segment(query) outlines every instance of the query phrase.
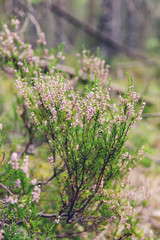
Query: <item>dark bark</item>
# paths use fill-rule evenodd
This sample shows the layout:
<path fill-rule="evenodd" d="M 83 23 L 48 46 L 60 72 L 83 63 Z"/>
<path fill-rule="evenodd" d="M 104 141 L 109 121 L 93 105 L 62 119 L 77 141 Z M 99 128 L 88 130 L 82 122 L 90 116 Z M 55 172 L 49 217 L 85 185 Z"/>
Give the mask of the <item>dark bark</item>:
<path fill-rule="evenodd" d="M 103 0 L 102 7 L 102 15 L 100 21 L 100 27 L 101 31 L 105 33 L 110 35 L 113 39 L 120 41 L 121 41 L 121 0 L 118 1 L 114 0 Z M 112 48 L 103 44 L 103 49 L 108 53 L 109 57 L 115 55 L 116 53 L 115 49 Z"/>
<path fill-rule="evenodd" d="M 126 23 L 126 42 L 127 46 L 128 46 L 135 49 L 138 48 L 138 30 L 139 26 L 138 17 L 138 4 L 139 0 L 131 0 L 127 1 L 127 6 Z"/>
<path fill-rule="evenodd" d="M 94 17 L 95 2 L 95 0 L 89 0 L 88 5 L 89 10 L 88 11 L 88 21 L 91 25 L 93 23 Z"/>
<path fill-rule="evenodd" d="M 108 34 L 112 35 L 112 15 L 113 5 L 113 1 L 111 0 L 103 0 L 102 4 L 102 8 L 103 10 L 102 15 L 100 21 L 100 29 L 104 32 Z"/>
<path fill-rule="evenodd" d="M 112 37 L 112 28 L 113 12 L 113 4 L 114 0 L 103 0 L 102 5 L 102 12 L 100 20 L 100 30 L 104 33 L 105 33 L 111 37 Z M 101 48 L 103 55 L 108 55 L 106 56 L 111 57 L 116 54 L 116 49 L 109 45 L 102 43 L 101 46 Z"/>

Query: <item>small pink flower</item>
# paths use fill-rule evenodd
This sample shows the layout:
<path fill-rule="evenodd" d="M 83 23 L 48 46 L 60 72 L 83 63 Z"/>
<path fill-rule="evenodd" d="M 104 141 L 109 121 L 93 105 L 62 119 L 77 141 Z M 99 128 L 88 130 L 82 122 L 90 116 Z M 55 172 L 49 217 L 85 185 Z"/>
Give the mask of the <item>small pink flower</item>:
<path fill-rule="evenodd" d="M 20 183 L 21 183 L 20 179 L 17 179 L 16 184 L 19 189 L 20 187 Z"/>
<path fill-rule="evenodd" d="M 2 130 L 2 124 L 0 124 L 0 130 Z"/>
<path fill-rule="evenodd" d="M 58 224 L 60 222 L 61 216 L 59 216 L 57 217 L 59 218 L 54 221 Z"/>
<path fill-rule="evenodd" d="M 37 42 L 38 45 L 42 44 L 45 45 L 47 44 L 45 34 L 43 31 L 40 35 L 40 38 Z"/>
<path fill-rule="evenodd" d="M 39 186 L 35 186 L 32 193 L 33 201 L 34 201 L 38 202 L 40 197 L 40 194 L 41 190 Z"/>
<path fill-rule="evenodd" d="M 19 204 L 19 207 L 24 208 L 25 206 L 25 204 L 21 203 L 23 204 Z"/>
<path fill-rule="evenodd" d="M 126 227 L 128 230 L 131 229 L 131 225 L 127 223 L 126 222 Z"/>
<path fill-rule="evenodd" d="M 50 157 L 48 157 L 48 159 L 53 169 L 54 167 L 54 161 L 52 156 Z"/>
<path fill-rule="evenodd" d="M 9 203 L 9 201 L 12 205 L 18 202 L 18 200 L 17 196 L 9 196 L 9 197 L 6 202 Z"/>
<path fill-rule="evenodd" d="M 25 173 L 27 178 L 29 178 L 29 172 L 28 174 L 29 169 L 28 166 L 29 164 L 28 159 L 29 159 L 27 155 L 23 161 L 24 161 L 24 162 L 22 166 L 22 169 L 24 173 Z"/>
<path fill-rule="evenodd" d="M 35 185 L 37 183 L 37 179 L 35 177 L 31 182 L 32 185 Z"/>
<path fill-rule="evenodd" d="M 13 152 L 11 156 L 11 162 L 12 168 L 18 170 L 19 168 L 18 154 L 15 152 Z"/>
<path fill-rule="evenodd" d="M 49 53 L 48 49 L 45 49 L 44 53 L 45 51 L 45 56 L 48 56 L 48 51 Z"/>
<path fill-rule="evenodd" d="M 102 177 L 101 183 L 99 187 L 102 189 L 103 189 L 104 183 L 104 181 Z"/>
<path fill-rule="evenodd" d="M 4 231 L 3 229 L 1 230 L 0 231 L 0 240 L 4 239 L 3 235 Z"/>
<path fill-rule="evenodd" d="M 12 23 L 14 26 L 16 31 L 17 29 L 18 31 L 19 25 L 20 23 L 18 19 L 12 19 Z"/>
<path fill-rule="evenodd" d="M 61 59 L 62 57 L 62 52 L 60 50 L 57 54 L 57 58 Z"/>

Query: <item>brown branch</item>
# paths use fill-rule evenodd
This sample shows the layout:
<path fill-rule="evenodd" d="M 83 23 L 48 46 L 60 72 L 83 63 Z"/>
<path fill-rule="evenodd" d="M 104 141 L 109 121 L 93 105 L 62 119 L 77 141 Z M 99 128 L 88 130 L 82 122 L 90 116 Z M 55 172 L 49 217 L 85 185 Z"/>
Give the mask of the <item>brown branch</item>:
<path fill-rule="evenodd" d="M 0 182 L 0 186 L 13 196 L 15 195 L 6 187 L 1 183 Z"/>
<path fill-rule="evenodd" d="M 39 213 L 36 215 L 44 218 L 48 218 L 55 219 L 57 218 L 57 214 L 47 214 Z"/>
<path fill-rule="evenodd" d="M 52 180 L 58 175 L 65 170 L 64 167 L 66 166 L 64 166 L 60 169 L 59 170 L 59 171 L 55 173 L 54 174 L 54 175 L 49 178 L 44 182 L 38 182 L 37 185 L 45 185 Z"/>
<path fill-rule="evenodd" d="M 155 62 L 153 60 L 149 59 L 143 54 L 139 51 L 133 49 L 125 45 L 124 45 L 118 41 L 117 41 L 112 38 L 107 34 L 103 32 L 89 24 L 81 22 L 81 21 L 65 10 L 53 3 L 48 3 L 47 5 L 50 10 L 54 12 L 59 16 L 64 18 L 67 21 L 75 26 L 79 28 L 91 36 L 103 43 L 113 48 L 131 58 L 133 58 L 145 61 L 149 63 L 150 64 L 155 64 Z"/>
<path fill-rule="evenodd" d="M 59 215 L 57 214 L 46 214 L 42 212 L 41 212 L 36 215 L 44 218 L 47 218 L 54 219 L 58 218 Z M 67 214 L 61 214 L 60 216 L 61 218 L 65 217 L 65 218 L 69 215 Z"/>
<path fill-rule="evenodd" d="M 73 208 L 75 204 L 76 200 L 77 197 L 79 192 L 79 188 L 77 188 L 76 192 L 73 197 L 70 207 L 70 208 L 67 215 L 68 216 L 67 221 L 67 223 L 70 223 L 70 221 L 72 218 L 74 214 L 74 212 L 72 213 Z"/>
<path fill-rule="evenodd" d="M 116 240 L 121 240 L 126 239 L 126 237 L 132 236 L 132 233 L 127 233 L 125 234 Z"/>

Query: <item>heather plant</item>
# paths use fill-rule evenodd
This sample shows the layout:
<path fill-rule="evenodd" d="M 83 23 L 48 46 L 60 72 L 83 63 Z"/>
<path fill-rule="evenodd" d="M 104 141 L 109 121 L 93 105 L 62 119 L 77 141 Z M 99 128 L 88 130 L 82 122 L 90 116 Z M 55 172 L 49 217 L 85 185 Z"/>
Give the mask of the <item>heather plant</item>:
<path fill-rule="evenodd" d="M 120 95 L 116 104 L 112 98 L 110 92 L 110 81 L 108 81 L 108 67 L 103 60 L 88 54 L 84 51 L 78 56 L 79 68 L 75 77 L 79 78 L 84 77 L 89 81 L 85 88 L 85 94 L 82 95 L 79 91 L 72 88 L 69 77 L 59 70 L 57 66 L 59 60 L 64 60 L 63 52 L 59 50 L 56 55 L 50 54 L 45 46 L 46 41 L 43 33 L 38 42 L 40 48 L 35 55 L 31 46 L 22 42 L 16 32 L 10 30 L 5 24 L 0 35 L 0 57 L 2 66 L 10 65 L 15 72 L 18 101 L 23 107 L 23 115 L 24 125 L 30 132 L 34 131 L 43 133 L 44 138 L 50 148 L 50 154 L 47 158 L 54 174 L 43 183 L 29 176 L 28 156 L 24 152 L 20 153 L 13 152 L 4 166 L 2 177 L 4 184 L 0 184 L 3 190 L 1 204 L 1 239 L 37 239 L 53 239 L 61 236 L 68 237 L 85 232 L 99 232 L 107 228 L 107 239 L 132 239 L 133 235 L 137 239 L 152 239 L 145 235 L 137 227 L 138 220 L 135 209 L 137 205 L 146 205 L 146 201 L 149 197 L 149 192 L 143 191 L 144 195 L 138 195 L 132 185 L 130 178 L 131 171 L 141 158 L 141 151 L 137 151 L 133 156 L 125 150 L 125 144 L 130 130 L 133 124 L 140 121 L 145 104 L 142 100 L 140 104 L 140 95 L 134 91 L 132 78 L 129 77 L 128 90 L 122 95 Z M 52 199 L 48 199 L 47 190 L 40 187 L 48 184 L 53 194 Z M 47 60 L 47 68 L 41 65 L 41 57 L 44 53 Z M 16 30 L 19 24 L 16 20 L 11 20 Z M 58 233 L 58 224 L 62 229 L 62 235 Z M 44 190 L 43 202 L 39 194 Z M 83 230 L 79 232 L 80 226 Z"/>
<path fill-rule="evenodd" d="M 0 192 L 1 199 L 0 202 L 0 239 L 32 239 L 28 237 L 31 237 L 35 239 L 40 230 L 39 228 L 40 222 L 37 215 L 38 211 L 39 211 L 36 203 L 38 202 L 40 195 L 40 188 L 37 184 L 37 180 L 30 177 L 29 173 L 28 160 L 28 156 L 24 156 L 23 159 L 15 152 L 12 153 L 10 157 L 5 156 L 4 151 L 0 152 L 3 156 L 1 162 Z M 1 134 L 2 130 L 2 126 L 1 128 L 0 137 L 2 138 Z M 3 142 L 1 140 L 1 149 Z"/>
<path fill-rule="evenodd" d="M 108 210 L 108 205 L 103 202 L 105 198 L 109 200 L 102 192 L 111 188 L 112 190 L 112 184 L 116 185 L 120 179 L 127 174 L 129 168 L 135 164 L 137 157 L 131 157 L 124 153 L 123 148 L 125 142 L 129 131 L 135 121 L 139 121 L 145 104 L 143 102 L 138 112 L 135 111 L 135 104 L 139 101 L 139 96 L 133 90 L 132 83 L 125 95 L 119 97 L 118 107 L 111 105 L 109 92 L 104 91 L 97 79 L 87 87 L 86 95 L 83 99 L 78 92 L 74 92 L 69 83 L 60 75 L 43 76 L 40 72 L 38 78 L 32 78 L 32 86 L 19 78 L 16 81 L 19 92 L 24 97 L 26 106 L 31 110 L 31 116 L 38 128 L 44 132 L 53 154 L 49 159 L 60 188 L 59 194 L 61 198 L 61 208 L 60 213 L 56 216 L 58 219 L 65 218 L 68 223 L 74 221 L 78 222 L 85 218 L 93 227 L 92 221 L 101 222 L 101 225 L 114 216 L 118 221 L 120 216 L 117 211 L 117 205 L 114 210 L 103 216 L 100 213 L 103 205 L 105 206 L 103 211 Z M 62 176 L 56 176 L 57 171 L 59 172 L 63 167 L 64 169 Z M 96 201 L 102 204 L 98 204 L 95 210 Z M 92 214 L 92 208 L 96 215 Z M 61 158 L 57 162 L 56 158 Z"/>
<path fill-rule="evenodd" d="M 44 60 L 49 61 L 49 65 L 51 65 L 56 66 L 60 61 L 64 61 L 65 57 L 62 50 L 63 46 L 59 46 L 58 50 L 56 53 L 53 49 L 49 55 L 48 49 L 44 46 L 46 46 L 46 42 L 44 33 L 41 33 L 40 38 L 37 42 L 38 47 L 35 52 L 30 44 L 28 44 L 24 43 L 19 36 L 18 33 L 19 26 L 20 22 L 16 19 L 12 19 L 10 23 L 6 24 L 3 25 L 0 34 L 0 57 L 1 67 L 7 66 L 10 65 L 14 70 L 15 71 L 19 71 L 20 75 L 24 77 L 28 77 L 28 79 L 32 76 L 35 76 L 38 68 L 41 67 L 45 72 L 49 71 L 49 66 L 45 65 L 46 66 L 43 66 Z"/>
<path fill-rule="evenodd" d="M 35 53 L 31 45 L 23 42 L 20 38 L 18 34 L 19 25 L 19 21 L 16 19 L 12 19 L 10 23 L 3 25 L 0 34 L 0 58 L 1 68 L 5 71 L 7 70 L 12 73 L 17 73 L 27 81 L 30 82 L 30 78 L 37 75 L 37 69 L 40 67 L 44 72 L 48 72 L 50 67 L 49 65 L 57 66 L 57 64 L 65 59 L 60 46 L 56 54 L 53 50 L 49 55 L 47 50 L 45 46 L 46 42 L 44 33 L 41 34 L 40 38 L 37 42 L 38 47 Z M 17 95 L 16 97 L 17 111 L 20 117 L 28 137 L 26 146 L 23 152 L 27 153 L 29 147 L 33 142 L 36 134 L 36 130 L 34 125 L 30 119 L 30 114 L 27 110 L 25 106 L 24 101 L 21 97 Z M 44 65 L 44 61 L 48 63 Z"/>

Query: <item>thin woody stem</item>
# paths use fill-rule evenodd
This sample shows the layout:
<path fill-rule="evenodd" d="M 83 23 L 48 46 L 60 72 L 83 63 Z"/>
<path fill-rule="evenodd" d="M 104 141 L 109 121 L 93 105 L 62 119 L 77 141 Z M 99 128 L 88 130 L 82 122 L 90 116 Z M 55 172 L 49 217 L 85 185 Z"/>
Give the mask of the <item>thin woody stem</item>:
<path fill-rule="evenodd" d="M 13 196 L 15 195 L 6 187 L 1 183 L 0 182 L 0 186 Z"/>

